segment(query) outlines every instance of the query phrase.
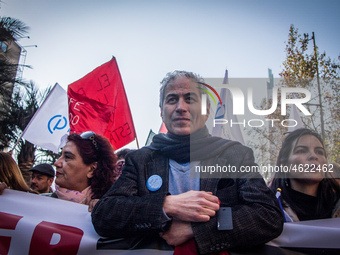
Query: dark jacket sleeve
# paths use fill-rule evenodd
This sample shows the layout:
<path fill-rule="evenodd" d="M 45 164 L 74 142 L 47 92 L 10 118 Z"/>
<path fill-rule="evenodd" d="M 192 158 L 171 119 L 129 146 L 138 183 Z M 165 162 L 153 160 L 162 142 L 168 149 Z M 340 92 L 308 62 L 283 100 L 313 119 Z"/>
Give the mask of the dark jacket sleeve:
<path fill-rule="evenodd" d="M 92 211 L 92 222 L 97 233 L 102 236 L 109 237 L 124 237 L 142 233 L 159 232 L 163 231 L 162 217 L 163 215 L 163 203 L 168 191 L 168 184 L 163 182 L 162 188 L 155 192 L 150 192 L 146 186 L 146 180 L 147 176 L 152 175 L 155 170 L 152 163 L 146 161 L 149 155 L 142 150 L 139 150 L 128 155 L 121 175 L 116 182 L 106 194 L 101 198 Z"/>
<path fill-rule="evenodd" d="M 168 160 L 163 157 L 152 157 L 150 151 L 142 149 L 128 155 L 122 175 L 113 186 L 95 206 L 92 213 L 92 221 L 95 229 L 99 235 L 107 237 L 117 237 L 132 236 L 136 234 L 144 234 L 156 233 L 164 231 L 163 204 L 168 191 Z M 217 217 L 212 217 L 210 221 L 205 223 L 191 223 L 197 248 L 200 254 L 207 254 L 239 247 L 249 247 L 264 243 L 276 237 L 282 232 L 283 218 L 274 195 L 266 186 L 261 176 L 257 173 L 244 173 L 228 178 L 215 178 L 201 179 L 201 190 L 210 191 L 219 197 L 222 207 L 232 207 L 233 229 L 224 231 L 217 230 Z M 217 158 L 210 159 L 206 165 L 220 163 L 233 165 L 239 168 L 243 165 L 255 165 L 252 150 L 241 145 L 237 145 L 230 148 Z M 155 192 L 150 192 L 146 186 L 146 179 L 153 174 L 161 175 L 163 182 L 162 188 Z"/>
<path fill-rule="evenodd" d="M 221 202 L 221 207 L 232 207 L 232 214 L 233 230 L 217 230 L 217 216 L 212 217 L 209 222 L 201 223 L 192 223 L 196 244 L 200 254 L 204 254 L 213 253 L 234 248 L 246 248 L 265 243 L 280 235 L 283 228 L 283 217 L 279 207 L 278 202 L 274 194 L 266 185 L 261 175 L 257 173 L 239 172 L 232 178 L 220 179 L 215 193 L 219 198 Z M 253 154 L 252 150 L 242 145 L 237 145 L 228 150 L 228 152 L 220 157 L 225 157 L 225 164 L 235 165 L 239 170 L 241 166 L 255 166 Z"/>

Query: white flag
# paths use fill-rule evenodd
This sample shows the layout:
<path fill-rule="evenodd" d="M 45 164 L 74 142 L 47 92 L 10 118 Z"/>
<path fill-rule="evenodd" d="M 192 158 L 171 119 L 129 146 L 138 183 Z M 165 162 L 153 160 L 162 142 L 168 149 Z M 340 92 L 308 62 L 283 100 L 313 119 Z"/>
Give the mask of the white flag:
<path fill-rule="evenodd" d="M 67 93 L 57 82 L 43 103 L 32 118 L 26 127 L 23 133 L 22 137 L 27 140 L 33 144 L 52 151 L 57 154 L 62 146 L 62 138 L 69 133 L 68 106 Z"/>
<path fill-rule="evenodd" d="M 146 141 L 145 146 L 147 146 L 151 144 L 152 142 L 153 137 L 156 135 L 150 128 L 149 134 Z"/>
<path fill-rule="evenodd" d="M 296 121 L 297 125 L 293 127 L 291 126 L 288 127 L 288 132 L 292 132 L 297 129 L 303 128 L 305 127 L 303 123 L 297 110 L 297 108 L 295 104 L 290 107 L 289 119 L 292 119 Z"/>
<path fill-rule="evenodd" d="M 225 119 L 232 120 L 234 124 L 235 123 L 238 123 L 237 116 L 233 114 L 233 98 L 232 98 L 230 90 L 226 88 L 221 88 L 220 95 L 221 100 L 223 105 L 221 106 L 219 102 L 218 107 L 215 115 L 215 119 Z M 228 125 L 215 125 L 212 130 L 212 135 L 235 141 L 237 141 L 245 145 L 242 133 L 238 124 L 231 127 Z M 223 84 L 228 84 L 228 73 L 227 69 L 225 75 L 224 79 Z"/>

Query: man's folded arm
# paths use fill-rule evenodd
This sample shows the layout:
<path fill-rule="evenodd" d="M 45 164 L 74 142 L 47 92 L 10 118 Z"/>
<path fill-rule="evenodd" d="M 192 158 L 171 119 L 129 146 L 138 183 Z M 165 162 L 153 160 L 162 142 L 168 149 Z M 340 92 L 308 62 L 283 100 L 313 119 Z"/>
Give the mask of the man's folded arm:
<path fill-rule="evenodd" d="M 283 217 L 277 200 L 274 194 L 266 185 L 261 175 L 257 173 L 243 173 L 240 177 L 235 179 L 235 185 L 237 186 L 238 204 L 232 206 L 232 212 L 233 230 L 217 230 L 217 216 L 211 218 L 210 222 L 197 223 L 193 222 L 192 227 L 196 244 L 201 254 L 211 253 L 234 248 L 245 248 L 254 246 L 265 243 L 275 238 L 281 234 L 283 227 Z M 248 149 L 239 165 L 250 166 L 255 165 L 252 150 Z M 220 207 L 228 206 L 228 201 L 224 201 L 220 196 L 221 203 Z"/>
<path fill-rule="evenodd" d="M 259 191 L 265 192 L 257 197 L 258 202 L 253 200 L 256 199 L 256 194 L 250 195 L 245 197 L 243 203 L 232 207 L 232 212 L 233 230 L 217 230 L 217 217 L 212 217 L 209 222 L 199 223 L 192 223 L 192 227 L 194 234 L 196 243 L 201 253 L 216 252 L 236 247 L 241 248 L 245 248 L 265 243 L 277 237 L 282 232 L 283 224 L 283 218 L 281 212 L 276 204 L 275 197 L 271 197 L 270 190 L 262 191 L 260 187 Z M 257 185 L 252 187 L 257 190 Z M 222 203 L 220 207 L 224 207 Z"/>
<path fill-rule="evenodd" d="M 166 194 L 155 193 L 147 194 L 140 196 L 137 179 L 136 171 L 132 164 L 129 163 L 127 158 L 127 164 L 124 168 L 124 172 L 114 185 L 111 188 L 99 201 L 94 208 L 92 212 L 92 222 L 97 233 L 102 236 L 111 237 L 122 237 L 140 233 L 153 231 L 158 232 L 165 231 L 164 216 L 163 204 Z"/>

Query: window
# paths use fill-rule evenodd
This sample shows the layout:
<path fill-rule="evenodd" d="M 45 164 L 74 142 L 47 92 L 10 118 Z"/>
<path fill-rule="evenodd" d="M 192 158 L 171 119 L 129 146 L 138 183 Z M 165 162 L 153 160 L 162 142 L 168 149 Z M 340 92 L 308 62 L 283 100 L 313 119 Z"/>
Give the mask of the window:
<path fill-rule="evenodd" d="M 8 47 L 6 43 L 2 41 L 0 41 L 0 46 L 1 50 L 5 53 L 7 52 L 7 49 Z"/>

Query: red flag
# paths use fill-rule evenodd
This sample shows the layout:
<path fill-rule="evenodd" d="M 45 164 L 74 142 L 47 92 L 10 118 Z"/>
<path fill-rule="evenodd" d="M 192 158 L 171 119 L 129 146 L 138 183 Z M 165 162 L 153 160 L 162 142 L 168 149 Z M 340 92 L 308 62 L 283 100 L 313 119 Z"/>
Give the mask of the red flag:
<path fill-rule="evenodd" d="M 72 126 L 71 131 L 78 133 L 88 130 L 94 131 L 96 133 L 100 134 L 104 134 L 108 126 L 113 108 L 113 106 L 103 104 L 97 101 L 75 92 L 70 88 L 68 89 L 69 105 L 70 107 L 69 112 L 70 120 L 72 120 L 70 126 Z M 85 119 L 87 121 L 80 121 Z"/>
<path fill-rule="evenodd" d="M 166 127 L 164 123 L 165 122 L 163 122 L 159 131 L 159 133 L 167 133 L 168 132 Z"/>
<path fill-rule="evenodd" d="M 130 109 L 116 60 L 114 56 L 110 61 L 97 68 L 79 80 L 73 83 L 68 86 L 69 106 L 70 124 L 71 132 L 80 133 L 84 131 L 91 130 L 99 134 L 103 135 L 109 139 L 114 149 L 118 149 L 129 143 L 135 139 L 136 135 Z"/>

